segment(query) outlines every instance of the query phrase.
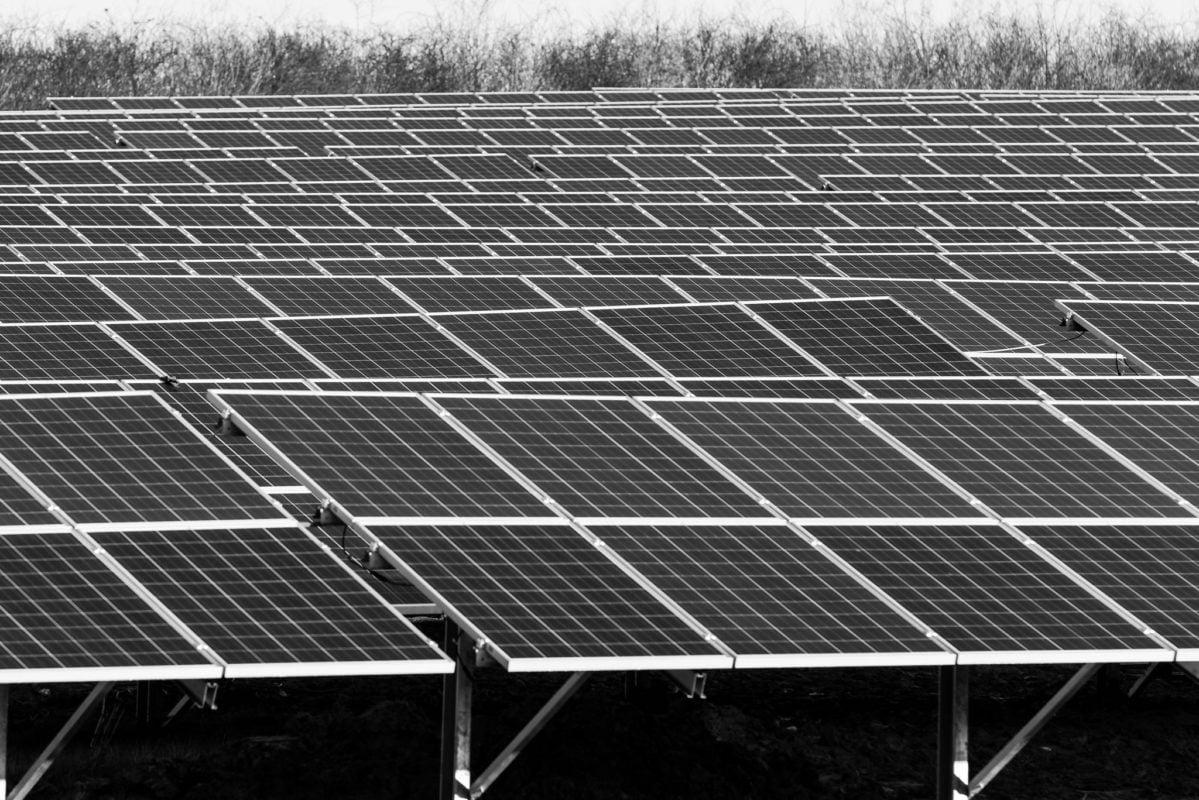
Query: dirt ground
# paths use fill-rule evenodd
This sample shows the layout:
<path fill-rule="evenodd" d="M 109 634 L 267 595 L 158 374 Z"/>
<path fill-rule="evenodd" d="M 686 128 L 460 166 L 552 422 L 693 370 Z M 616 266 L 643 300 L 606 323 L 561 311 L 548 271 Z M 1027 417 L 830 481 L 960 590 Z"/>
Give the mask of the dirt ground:
<path fill-rule="evenodd" d="M 934 784 L 936 673 L 928 668 L 735 672 L 710 674 L 707 700 L 688 699 L 657 674 L 595 676 L 485 796 L 500 800 L 644 798 L 733 799 L 758 798 L 888 800 L 931 798 Z M 360 678 L 229 682 L 221 687 L 216 711 L 191 711 L 164 730 L 136 730 L 132 687 L 121 687 L 46 777 L 34 797 L 82 799 L 214 798 L 267 800 L 435 798 L 439 753 L 440 678 Z M 1133 701 L 1123 701 L 1118 680 L 1088 685 L 980 796 L 987 798 L 1121 800 L 1199 798 L 1199 686 L 1178 673 L 1158 679 Z M 977 770 L 1073 672 L 1068 667 L 974 667 L 971 676 L 971 759 Z M 478 675 L 475 698 L 475 768 L 478 772 L 553 691 L 564 676 L 515 676 L 485 670 Z M 87 690 L 87 686 L 13 689 L 10 728 L 10 776 L 20 772 Z M 1128 683 L 1140 672 L 1129 666 L 1117 672 Z"/>

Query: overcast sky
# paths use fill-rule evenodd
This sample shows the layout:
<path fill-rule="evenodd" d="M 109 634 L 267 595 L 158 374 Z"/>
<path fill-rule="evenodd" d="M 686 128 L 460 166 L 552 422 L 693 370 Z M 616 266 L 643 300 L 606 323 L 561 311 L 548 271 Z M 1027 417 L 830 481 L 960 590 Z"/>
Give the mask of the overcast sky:
<path fill-rule="evenodd" d="M 0 17 L 53 26 L 113 22 L 123 27 L 133 22 L 225 22 L 283 25 L 324 24 L 364 30 L 379 27 L 402 28 L 442 21 L 460 22 L 479 18 L 498 25 L 538 25 L 548 30 L 581 29 L 607 22 L 642 18 L 680 22 L 695 20 L 700 13 L 714 19 L 737 15 L 754 20 L 790 18 L 807 25 L 828 26 L 847 20 L 889 15 L 942 20 L 965 10 L 968 17 L 990 0 L 806 0 L 551 0 L 295 0 L 0 0 Z M 1062 21 L 1096 16 L 1112 6 L 1133 16 L 1145 15 L 1166 26 L 1195 27 L 1199 6 L 1192 0 L 1112 0 L 1098 3 L 1081 0 L 1006 0 L 993 6 Z"/>

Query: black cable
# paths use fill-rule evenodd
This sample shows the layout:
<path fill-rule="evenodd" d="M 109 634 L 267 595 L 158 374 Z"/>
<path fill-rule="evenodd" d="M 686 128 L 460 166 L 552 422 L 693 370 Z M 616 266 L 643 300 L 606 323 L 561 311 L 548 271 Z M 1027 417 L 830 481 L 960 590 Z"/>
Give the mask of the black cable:
<path fill-rule="evenodd" d="M 1022 349 L 1037 348 L 1066 343 L 1074 341 L 1086 333 L 1084 330 L 1070 337 L 1039 343 L 1029 344 L 994 350 L 984 351 L 987 353 L 999 353 L 1015 351 Z"/>

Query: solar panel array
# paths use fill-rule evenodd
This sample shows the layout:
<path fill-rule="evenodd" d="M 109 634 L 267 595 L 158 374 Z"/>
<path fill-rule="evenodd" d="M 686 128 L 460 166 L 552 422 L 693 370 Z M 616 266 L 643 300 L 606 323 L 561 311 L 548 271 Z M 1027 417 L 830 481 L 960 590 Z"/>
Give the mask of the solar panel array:
<path fill-rule="evenodd" d="M 0 476 L 0 546 L 8 550 L 0 614 L 12 620 L 0 670 L 11 681 L 144 677 L 443 672 L 454 667 L 404 616 L 404 611 L 441 609 L 510 670 L 546 670 L 1167 660 L 1193 658 L 1199 509 L 1191 441 L 1199 436 L 1199 315 L 1199 103 L 1185 94 L 718 90 L 605 90 L 592 92 L 211 98 L 54 98 L 48 111 L 0 115 Z"/>

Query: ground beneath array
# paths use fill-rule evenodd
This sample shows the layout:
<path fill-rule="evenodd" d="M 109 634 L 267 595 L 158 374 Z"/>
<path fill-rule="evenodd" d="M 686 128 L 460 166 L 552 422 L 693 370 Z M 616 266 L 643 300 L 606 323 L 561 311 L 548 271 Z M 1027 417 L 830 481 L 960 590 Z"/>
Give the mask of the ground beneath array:
<path fill-rule="evenodd" d="M 656 679 L 633 686 L 620 675 L 594 678 L 487 795 L 490 799 L 598 798 L 854 798 L 858 800 L 928 798 L 932 793 L 936 699 L 933 669 L 730 673 L 711 676 L 708 700 L 689 700 Z M 68 756 L 55 766 L 34 797 L 84 799 L 212 798 L 270 800 L 435 798 L 438 752 L 439 680 L 398 678 L 235 683 L 222 687 L 216 712 L 194 712 L 162 733 L 132 734 L 132 691 L 111 701 L 98 727 L 81 736 Z M 981 796 L 987 798 L 1127 800 L 1199 798 L 1199 688 L 1182 677 L 1168 677 L 1128 704 L 1093 684 L 1084 690 Z M 1069 668 L 975 668 L 972 678 L 972 758 L 977 769 L 1071 673 Z M 555 677 L 518 678 L 483 673 L 476 688 L 476 763 L 479 770 L 558 684 Z M 13 758 L 23 763 L 54 731 L 82 690 L 61 688 L 13 692 Z"/>

